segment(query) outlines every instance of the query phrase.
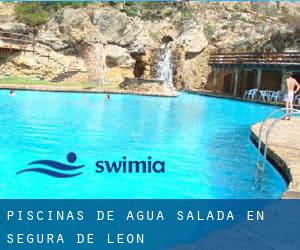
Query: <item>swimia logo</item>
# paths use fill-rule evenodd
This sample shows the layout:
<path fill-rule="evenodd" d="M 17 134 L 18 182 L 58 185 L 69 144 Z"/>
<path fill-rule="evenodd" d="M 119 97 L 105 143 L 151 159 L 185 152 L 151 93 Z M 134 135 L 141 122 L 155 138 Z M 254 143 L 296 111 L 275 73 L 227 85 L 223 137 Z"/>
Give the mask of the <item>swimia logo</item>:
<path fill-rule="evenodd" d="M 17 175 L 28 172 L 36 172 L 54 177 L 59 178 L 68 178 L 77 176 L 82 174 L 82 172 L 80 172 L 76 171 L 84 167 L 84 165 L 72 166 L 74 165 L 68 165 L 75 163 L 77 159 L 77 155 L 76 154 L 71 152 L 66 157 L 69 164 L 65 164 L 60 162 L 49 160 L 41 160 L 32 162 L 28 164 L 30 166 L 35 165 L 39 165 L 40 167 L 29 168 L 21 170 L 16 173 Z"/>
<path fill-rule="evenodd" d="M 128 160 L 125 155 L 120 161 L 114 161 L 100 160 L 95 163 L 96 173 L 123 174 L 129 173 L 165 173 L 165 161 L 153 161 L 151 156 L 147 157 L 147 159 L 141 161 L 133 160 Z M 49 160 L 40 160 L 28 163 L 29 166 L 34 166 L 38 165 L 38 167 L 32 167 L 21 170 L 16 173 L 17 175 L 30 172 L 35 172 L 57 178 L 66 178 L 75 177 L 84 173 L 79 171 L 86 166 L 84 165 L 74 165 L 77 159 L 77 155 L 71 151 L 66 157 L 68 164 L 62 163 L 57 161 Z"/>

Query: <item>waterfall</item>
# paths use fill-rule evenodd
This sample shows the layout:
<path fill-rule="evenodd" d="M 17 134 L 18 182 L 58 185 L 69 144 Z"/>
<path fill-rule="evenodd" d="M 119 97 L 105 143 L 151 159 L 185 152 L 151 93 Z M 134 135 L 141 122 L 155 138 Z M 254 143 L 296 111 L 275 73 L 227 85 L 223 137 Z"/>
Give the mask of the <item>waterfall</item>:
<path fill-rule="evenodd" d="M 91 45 L 87 46 L 83 49 L 82 54 L 83 57 L 88 70 L 89 79 L 90 81 L 95 83 L 101 85 L 104 83 L 105 79 L 104 80 L 105 62 L 105 48 L 104 44 L 96 43 Z"/>
<path fill-rule="evenodd" d="M 158 75 L 158 79 L 163 81 L 168 90 L 175 90 L 173 83 L 173 78 L 172 59 L 172 53 L 168 46 L 166 45 L 161 55 L 159 56 L 161 57 L 159 62 L 158 63 L 158 69 L 157 73 Z"/>
<path fill-rule="evenodd" d="M 96 64 L 96 72 L 95 72 L 98 77 L 98 82 L 100 85 L 104 84 L 104 79 L 105 61 L 105 46 L 102 44 L 96 44 L 95 49 L 95 59 L 97 63 Z"/>

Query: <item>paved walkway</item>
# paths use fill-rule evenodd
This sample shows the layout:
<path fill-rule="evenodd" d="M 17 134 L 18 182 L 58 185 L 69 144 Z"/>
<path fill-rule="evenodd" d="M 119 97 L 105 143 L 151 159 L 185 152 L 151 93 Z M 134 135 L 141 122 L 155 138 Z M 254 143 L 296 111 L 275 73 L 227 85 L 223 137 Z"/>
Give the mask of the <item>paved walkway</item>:
<path fill-rule="evenodd" d="M 273 162 L 289 183 L 288 188 L 284 194 L 282 198 L 300 198 L 300 117 L 293 117 L 291 121 L 286 121 L 282 120 L 277 123 L 271 132 L 269 139 L 268 146 L 268 156 Z M 251 127 L 251 135 L 255 142 L 257 142 L 261 123 L 257 123 Z M 272 119 L 267 122 L 262 134 L 263 147 L 265 142 L 266 132 L 268 125 L 273 121 Z"/>

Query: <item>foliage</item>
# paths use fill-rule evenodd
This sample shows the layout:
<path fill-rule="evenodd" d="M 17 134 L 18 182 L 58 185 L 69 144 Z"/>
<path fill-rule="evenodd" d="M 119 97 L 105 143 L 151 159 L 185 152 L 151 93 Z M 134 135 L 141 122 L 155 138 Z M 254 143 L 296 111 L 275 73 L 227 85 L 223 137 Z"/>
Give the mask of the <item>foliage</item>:
<path fill-rule="evenodd" d="M 33 2 L 35 3 L 22 3 L 17 5 L 15 11 L 16 9 L 17 18 L 19 21 L 27 24 L 33 27 L 35 27 L 45 23 L 49 20 L 49 13 L 44 9 L 43 8 L 42 4 L 37 2 Z"/>
<path fill-rule="evenodd" d="M 213 27 L 214 26 L 212 26 L 209 24 L 205 24 L 204 27 L 204 33 L 207 39 L 210 40 L 212 37 L 215 31 Z"/>
<path fill-rule="evenodd" d="M 299 15 L 286 14 L 282 16 L 281 16 L 280 20 L 283 24 L 284 23 L 291 25 L 294 25 L 300 22 L 300 18 Z"/>
<path fill-rule="evenodd" d="M 289 9 L 287 7 L 283 6 L 281 8 L 282 13 L 288 14 L 289 13 Z"/>
<path fill-rule="evenodd" d="M 78 8 L 83 6 L 87 4 L 86 2 L 27 2 L 25 3 L 18 3 L 15 8 L 16 14 L 19 21 L 27 24 L 30 26 L 35 27 L 44 24 L 50 19 L 51 15 L 51 13 L 55 13 L 56 12 L 62 8 L 68 6 L 74 8 Z"/>
<path fill-rule="evenodd" d="M 192 10 L 189 8 L 185 8 L 181 9 L 181 14 L 184 19 L 192 19 L 194 16 Z"/>
<path fill-rule="evenodd" d="M 162 2 L 126 2 L 125 6 L 123 11 L 129 16 L 133 17 L 138 16 L 142 19 L 147 20 L 159 20 L 165 17 L 170 16 L 174 13 L 175 9 L 176 8 L 168 3 Z"/>

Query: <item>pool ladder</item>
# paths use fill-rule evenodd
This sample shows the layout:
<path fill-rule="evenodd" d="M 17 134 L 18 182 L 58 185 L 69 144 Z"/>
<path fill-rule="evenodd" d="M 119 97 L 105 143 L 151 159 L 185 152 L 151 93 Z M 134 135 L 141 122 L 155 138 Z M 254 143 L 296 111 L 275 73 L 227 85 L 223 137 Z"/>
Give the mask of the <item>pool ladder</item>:
<path fill-rule="evenodd" d="M 281 120 L 286 117 L 286 112 L 289 111 L 289 112 L 288 116 L 299 115 L 300 115 L 300 110 L 289 108 L 280 108 L 282 109 L 277 109 L 268 115 L 262 123 L 260 127 L 259 134 L 258 146 L 256 164 L 256 173 L 255 180 L 257 184 L 262 178 L 264 171 L 267 158 L 268 146 L 268 142 L 270 134 L 275 125 Z M 271 119 L 273 116 L 278 114 L 280 113 L 285 113 L 283 114 L 282 114 L 271 122 L 271 123 L 267 128 L 267 130 L 265 136 L 265 144 L 263 152 L 263 157 L 261 161 L 262 138 L 262 132 L 266 124 L 267 120 Z"/>

